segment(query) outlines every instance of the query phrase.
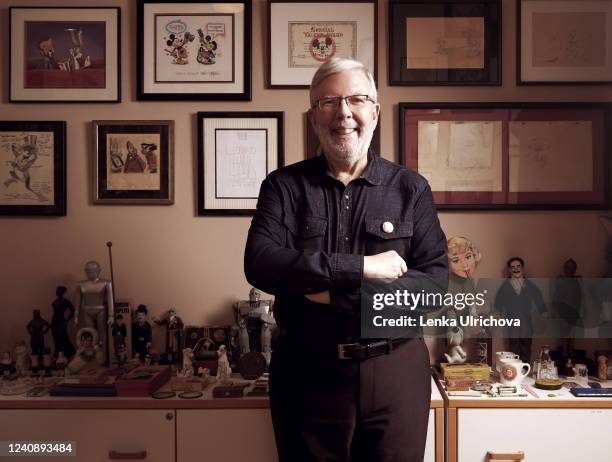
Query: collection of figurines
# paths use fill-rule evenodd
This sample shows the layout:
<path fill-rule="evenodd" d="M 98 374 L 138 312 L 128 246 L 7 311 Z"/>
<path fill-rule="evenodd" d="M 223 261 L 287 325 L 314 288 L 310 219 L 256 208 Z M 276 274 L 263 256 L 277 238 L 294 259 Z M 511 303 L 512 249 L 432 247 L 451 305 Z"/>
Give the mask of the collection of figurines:
<path fill-rule="evenodd" d="M 235 303 L 236 325 L 205 328 L 186 327 L 174 308 L 170 308 L 162 317 L 155 317 L 149 322 L 147 305 L 139 304 L 131 317 L 130 311 L 115 303 L 112 282 L 100 277 L 102 269 L 97 261 L 88 261 L 84 268 L 86 278 L 78 283 L 77 291 L 78 301 L 76 308 L 66 296 L 67 288 L 63 286 L 56 287 L 56 298 L 52 303 L 51 323 L 45 319 L 39 309 L 35 309 L 26 329 L 30 337 L 29 348 L 23 340 L 16 345 L 13 352 L 6 351 L 0 354 L 0 371 L 4 382 L 26 377 L 53 377 L 60 378 L 85 374 L 110 366 L 128 369 L 141 365 L 164 364 L 175 365 L 178 369 L 177 377 L 188 378 L 197 376 L 210 378 L 211 371 L 216 372 L 217 381 L 222 384 L 229 384 L 233 364 L 235 368 L 240 358 L 255 351 L 265 358 L 265 365 L 270 361 L 272 329 L 275 325 L 271 311 L 272 301 L 262 301 L 256 288 L 250 291 L 249 300 Z M 153 325 L 165 328 L 165 351 L 159 354 L 153 347 Z M 53 349 L 45 345 L 45 336 L 50 330 L 53 340 Z M 71 323 L 75 326 L 76 333 L 71 335 Z M 186 338 L 186 332 L 192 332 L 189 343 Z"/>
<path fill-rule="evenodd" d="M 605 380 L 612 377 L 612 369 L 608 364 L 608 351 L 595 351 L 595 360 L 586 357 L 586 350 L 574 349 L 575 333 L 585 322 L 580 318 L 586 316 L 583 302 L 584 290 L 582 278 L 577 274 L 578 265 L 574 259 L 567 259 L 564 263 L 562 272 L 557 277 L 547 281 L 550 297 L 545 297 L 539 281 L 528 279 L 524 273 L 526 264 L 523 258 L 517 256 L 508 259 L 505 265 L 507 277 L 496 286 L 489 301 L 482 306 L 473 305 L 457 309 L 453 307 L 442 312 L 442 316 L 453 318 L 488 316 L 520 320 L 520 326 L 506 327 L 497 335 L 508 340 L 509 352 L 496 352 L 505 356 L 494 361 L 502 383 L 509 382 L 503 376 L 504 367 L 515 382 L 531 372 L 536 380 L 541 377 L 557 380 L 559 375 L 576 377 L 577 370 Z M 440 362 L 449 363 L 480 363 L 493 364 L 492 351 L 492 332 L 489 328 L 477 327 L 463 327 L 459 324 L 445 329 L 447 348 Z M 486 289 L 487 280 L 475 280 L 475 274 L 483 255 L 470 240 L 461 236 L 455 236 L 448 239 L 449 284 L 448 293 L 476 293 Z M 543 327 L 552 333 L 552 325 L 563 343 L 555 350 L 551 351 L 546 345 L 541 348 L 540 355 L 532 362 L 532 340 Z M 513 363 L 508 365 L 500 367 L 500 363 Z"/>

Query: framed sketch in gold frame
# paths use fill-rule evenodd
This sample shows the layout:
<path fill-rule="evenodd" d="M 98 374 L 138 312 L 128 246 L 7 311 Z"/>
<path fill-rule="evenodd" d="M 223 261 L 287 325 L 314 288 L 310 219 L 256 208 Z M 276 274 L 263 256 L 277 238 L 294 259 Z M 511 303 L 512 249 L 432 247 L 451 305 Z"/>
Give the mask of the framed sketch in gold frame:
<path fill-rule="evenodd" d="M 94 158 L 93 165 L 93 203 L 98 204 L 139 204 L 170 205 L 174 203 L 174 121 L 160 120 L 135 121 L 131 120 L 108 120 L 106 121 L 93 121 Z"/>

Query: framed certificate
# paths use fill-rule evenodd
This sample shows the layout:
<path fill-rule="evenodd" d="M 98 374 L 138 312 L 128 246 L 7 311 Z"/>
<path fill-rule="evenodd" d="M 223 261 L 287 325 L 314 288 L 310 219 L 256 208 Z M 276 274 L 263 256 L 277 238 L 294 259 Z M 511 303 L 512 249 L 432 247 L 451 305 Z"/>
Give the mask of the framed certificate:
<path fill-rule="evenodd" d="M 198 112 L 198 158 L 197 165 L 198 187 L 198 215 L 252 215 L 255 211 L 261 183 L 269 173 L 284 165 L 284 112 Z"/>
<path fill-rule="evenodd" d="M 269 61 L 268 84 L 270 88 L 308 88 L 312 78 L 318 67 L 326 61 L 333 57 L 349 58 L 362 62 L 376 78 L 377 58 L 376 52 L 377 6 L 376 1 L 369 0 L 350 2 L 316 2 L 278 1 L 272 0 L 268 3 L 269 29 Z"/>

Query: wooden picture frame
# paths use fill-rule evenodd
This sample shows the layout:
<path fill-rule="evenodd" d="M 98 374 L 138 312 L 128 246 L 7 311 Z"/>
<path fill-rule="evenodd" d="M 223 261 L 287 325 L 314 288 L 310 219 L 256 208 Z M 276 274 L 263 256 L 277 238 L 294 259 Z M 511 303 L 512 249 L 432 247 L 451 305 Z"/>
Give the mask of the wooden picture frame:
<path fill-rule="evenodd" d="M 301 88 L 309 88 L 313 76 L 319 66 L 332 57 L 352 58 L 362 62 L 377 79 L 377 0 L 361 0 L 326 2 L 312 2 L 289 0 L 269 0 L 268 5 L 268 88 L 278 89 Z"/>
<path fill-rule="evenodd" d="M 539 0 L 517 0 L 516 32 L 517 36 L 516 63 L 517 85 L 612 85 L 612 11 L 612 0 L 565 0 L 552 2 Z"/>
<path fill-rule="evenodd" d="M 424 1 L 412 0 L 403 1 L 393 0 L 389 3 L 389 85 L 502 85 L 502 4 L 500 0 L 445 0 Z"/>
<path fill-rule="evenodd" d="M 137 100 L 251 100 L 251 0 L 232 0 L 219 2 L 211 0 L 186 0 L 179 2 L 156 0 L 138 0 L 137 7 Z"/>
<path fill-rule="evenodd" d="M 429 181 L 438 209 L 607 209 L 610 205 L 610 123 L 611 105 L 607 103 L 400 103 L 400 160 L 402 164 L 422 174 Z"/>
<path fill-rule="evenodd" d="M 61 216 L 66 215 L 67 194 L 66 187 L 67 178 L 66 169 L 66 121 L 0 121 L 0 182 L 0 215 L 46 215 Z"/>
<path fill-rule="evenodd" d="M 261 183 L 269 173 L 284 165 L 284 112 L 198 112 L 197 117 L 198 148 L 197 167 L 197 214 L 201 216 L 210 215 L 252 215 L 255 210 Z"/>
<path fill-rule="evenodd" d="M 16 103 L 117 103 L 121 101 L 121 26 L 120 7 L 9 7 L 9 101 Z"/>
<path fill-rule="evenodd" d="M 105 121 L 93 121 L 93 200 L 93 204 L 146 205 L 172 205 L 174 201 L 174 121 L 160 121 L 107 120 Z"/>

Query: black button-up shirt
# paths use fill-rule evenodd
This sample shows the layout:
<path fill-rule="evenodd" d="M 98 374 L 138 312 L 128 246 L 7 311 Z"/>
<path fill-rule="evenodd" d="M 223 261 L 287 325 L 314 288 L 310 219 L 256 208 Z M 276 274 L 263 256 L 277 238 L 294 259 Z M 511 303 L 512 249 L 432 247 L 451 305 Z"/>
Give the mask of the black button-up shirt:
<path fill-rule="evenodd" d="M 403 277 L 447 279 L 448 273 L 446 236 L 441 230 L 429 185 L 422 176 L 369 152 L 367 165 L 362 175 L 346 185 L 329 175 L 325 156 L 320 156 L 285 167 L 271 173 L 262 183 L 256 210 L 249 232 L 245 253 L 245 274 L 250 284 L 276 296 L 274 311 L 277 322 L 287 333 L 301 336 L 310 335 L 312 339 L 327 339 L 340 342 L 359 338 L 360 302 L 360 288 L 363 275 L 363 257 L 395 249 L 406 262 L 409 270 Z M 330 290 L 331 305 L 312 303 L 303 295 Z"/>

